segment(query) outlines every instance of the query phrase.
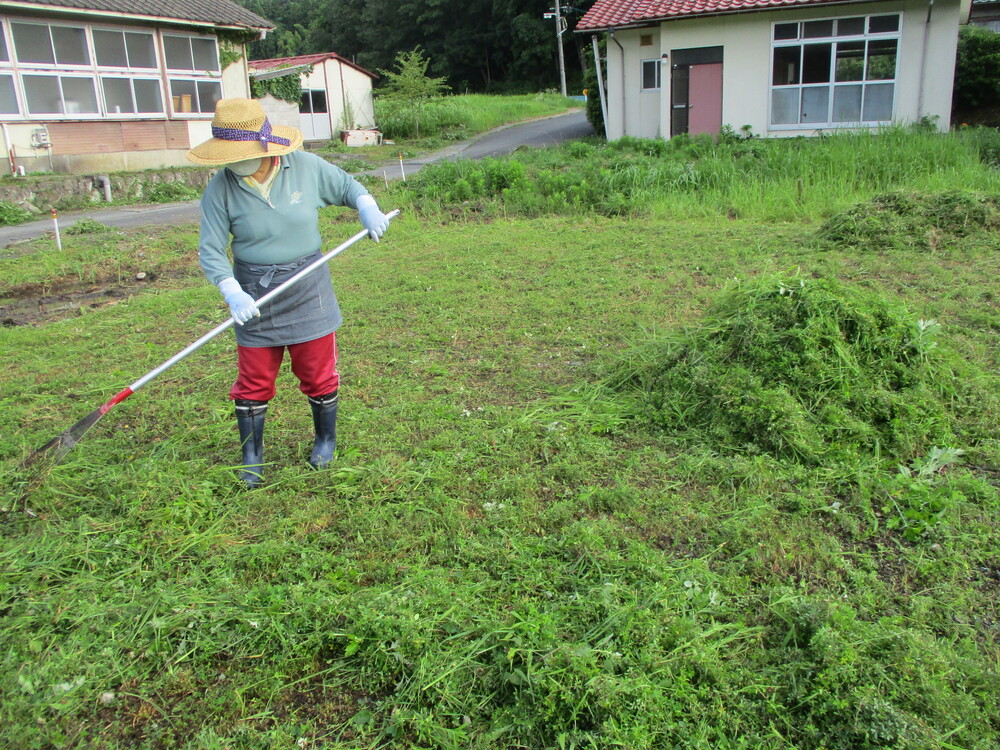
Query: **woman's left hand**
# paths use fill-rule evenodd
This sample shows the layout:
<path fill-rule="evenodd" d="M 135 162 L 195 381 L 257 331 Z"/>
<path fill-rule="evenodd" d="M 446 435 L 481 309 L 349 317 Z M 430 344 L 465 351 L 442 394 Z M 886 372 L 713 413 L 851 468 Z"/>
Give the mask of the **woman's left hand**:
<path fill-rule="evenodd" d="M 360 222 L 369 233 L 370 237 L 377 242 L 389 226 L 389 221 L 385 214 L 380 210 L 375 200 L 369 195 L 364 195 L 358 198 L 357 204 Z"/>

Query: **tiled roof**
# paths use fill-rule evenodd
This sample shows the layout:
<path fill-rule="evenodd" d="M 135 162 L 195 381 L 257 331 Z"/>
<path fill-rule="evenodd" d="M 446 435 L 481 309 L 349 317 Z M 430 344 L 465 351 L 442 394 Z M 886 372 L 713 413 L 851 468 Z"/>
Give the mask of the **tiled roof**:
<path fill-rule="evenodd" d="M 7 12 L 19 8 L 89 11 L 120 14 L 125 16 L 190 21 L 228 27 L 245 27 L 255 29 L 274 29 L 275 24 L 244 8 L 232 0 L 46 0 L 38 2 L 31 0 L 18 0 L 14 2 L 0 2 L 0 9 Z"/>
<path fill-rule="evenodd" d="M 674 18 L 733 13 L 784 8 L 836 4 L 842 4 L 845 0 L 598 0 L 576 26 L 575 31 L 589 31 L 630 26 Z"/>
<path fill-rule="evenodd" d="M 335 53 L 331 52 L 280 58 L 247 61 L 250 69 L 256 71 L 268 71 L 285 67 L 292 67 L 300 65 L 314 65 L 329 59 L 334 59 L 375 79 L 379 79 L 377 75 L 346 59 Z"/>

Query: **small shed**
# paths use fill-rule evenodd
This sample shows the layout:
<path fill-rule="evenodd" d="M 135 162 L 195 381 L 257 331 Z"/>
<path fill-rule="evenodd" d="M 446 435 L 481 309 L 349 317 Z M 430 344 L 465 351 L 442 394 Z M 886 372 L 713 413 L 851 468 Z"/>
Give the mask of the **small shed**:
<path fill-rule="evenodd" d="M 378 76 L 335 53 L 319 53 L 309 55 L 249 61 L 250 77 L 259 81 L 295 74 L 300 78 L 302 92 L 298 108 L 299 118 L 298 126 L 307 141 L 320 141 L 338 137 L 341 131 L 374 128 L 375 124 L 372 84 Z M 264 107 L 268 109 L 268 99 L 264 99 Z"/>

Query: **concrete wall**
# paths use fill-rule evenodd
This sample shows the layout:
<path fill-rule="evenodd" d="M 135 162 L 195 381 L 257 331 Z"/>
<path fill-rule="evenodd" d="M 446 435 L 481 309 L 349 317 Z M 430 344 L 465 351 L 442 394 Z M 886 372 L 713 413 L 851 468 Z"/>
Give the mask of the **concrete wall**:
<path fill-rule="evenodd" d="M 723 46 L 723 123 L 738 129 L 749 124 L 755 134 L 774 137 L 817 134 L 816 128 L 770 126 L 769 117 L 772 24 L 778 22 L 893 13 L 902 14 L 893 121 L 902 124 L 917 122 L 923 117 L 935 118 L 940 130 L 949 127 L 958 26 L 965 8 L 958 0 L 934 0 L 928 25 L 928 0 L 898 0 L 891 2 L 738 14 L 664 22 L 657 28 L 621 30 L 609 37 L 607 45 L 608 77 L 609 138 L 614 139 L 627 135 L 642 137 L 670 137 L 670 59 L 661 64 L 662 85 L 659 92 L 640 91 L 641 60 L 654 58 L 673 50 L 717 46 Z M 640 35 L 654 34 L 654 46 L 640 47 Z"/>

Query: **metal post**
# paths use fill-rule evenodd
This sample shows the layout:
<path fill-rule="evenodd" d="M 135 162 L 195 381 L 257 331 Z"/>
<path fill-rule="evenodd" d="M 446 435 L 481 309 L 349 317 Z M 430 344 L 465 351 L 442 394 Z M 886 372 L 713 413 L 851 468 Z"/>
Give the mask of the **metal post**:
<path fill-rule="evenodd" d="M 555 9 L 556 35 L 561 91 L 563 97 L 567 97 L 567 90 L 562 35 L 565 30 L 564 26 L 565 21 L 561 13 L 560 0 L 555 0 Z"/>

